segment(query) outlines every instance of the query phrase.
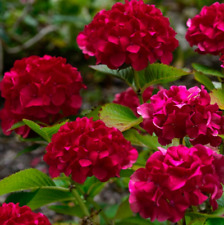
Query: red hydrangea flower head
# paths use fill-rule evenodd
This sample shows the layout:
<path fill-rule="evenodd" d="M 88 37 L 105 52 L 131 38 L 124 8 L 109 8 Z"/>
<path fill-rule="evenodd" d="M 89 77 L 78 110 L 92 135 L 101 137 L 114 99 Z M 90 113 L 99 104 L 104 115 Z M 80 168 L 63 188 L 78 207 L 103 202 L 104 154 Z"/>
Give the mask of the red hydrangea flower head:
<path fill-rule="evenodd" d="M 217 146 L 221 144 L 221 139 L 217 134 L 223 134 L 224 131 L 221 126 L 223 119 L 222 113 L 219 109 L 217 104 L 210 104 L 210 97 L 208 93 L 204 88 L 193 87 L 188 90 L 185 86 L 171 86 L 169 90 L 165 89 L 161 90 L 150 98 L 150 103 L 146 103 L 138 107 L 138 112 L 143 118 L 143 126 L 151 135 L 153 132 L 158 136 L 159 144 L 166 145 L 171 143 L 173 138 L 182 138 L 189 135 L 192 144 L 210 144 L 213 146 Z"/>
<path fill-rule="evenodd" d="M 137 71 L 142 70 L 147 67 L 148 63 L 153 63 L 157 60 L 159 60 L 163 63 L 168 64 L 172 62 L 172 53 L 178 45 L 178 42 L 175 38 L 175 31 L 170 26 L 168 18 L 164 17 L 159 9 L 158 9 L 153 5 L 148 5 L 143 2 L 143 0 L 132 0 L 130 1 L 126 0 L 124 4 L 120 3 L 116 3 L 109 11 L 102 10 L 94 17 L 92 22 L 84 28 L 84 31 L 80 33 L 77 38 L 77 42 L 84 54 L 91 56 L 95 56 L 98 64 L 100 63 L 105 64 L 112 69 L 118 69 L 124 64 L 132 66 Z"/>
<path fill-rule="evenodd" d="M 202 54 L 206 54 L 207 53 L 215 55 L 222 53 L 223 55 L 224 51 L 224 3 L 215 2 L 215 3 L 210 6 L 204 6 L 199 14 L 197 15 L 193 18 L 188 20 L 187 22 L 188 30 L 186 34 L 186 38 L 190 45 L 191 46 L 195 45 L 197 47 L 196 51 Z"/>
<path fill-rule="evenodd" d="M 49 166 L 49 172 L 52 177 L 55 177 L 64 172 L 66 176 L 71 175 L 73 180 L 79 183 L 83 183 L 88 176 L 94 176 L 103 182 L 107 181 L 111 177 L 119 176 L 120 170 L 131 167 L 136 160 L 138 155 L 137 150 L 132 147 L 130 143 L 125 139 L 120 131 L 115 128 L 108 128 L 101 120 L 95 121 L 85 117 L 81 118 L 77 118 L 75 122 L 69 122 L 62 126 L 57 133 L 53 135 L 51 143 L 46 148 L 47 152 L 44 156 L 44 160 Z"/>
<path fill-rule="evenodd" d="M 120 104 L 128 107 L 134 112 L 136 116 L 139 116 L 137 112 L 137 108 L 140 104 L 138 97 L 134 90 L 130 87 L 124 91 L 115 95 L 115 100 L 114 98 L 113 103 Z M 144 92 L 143 93 L 143 101 L 145 102 L 149 100 L 152 95 L 152 93 L 154 89 L 151 85 L 150 87 L 146 88 Z"/>
<path fill-rule="evenodd" d="M 149 218 L 153 221 L 156 219 L 160 221 L 169 220 L 173 222 L 176 222 L 183 218 L 185 213 L 186 209 L 193 205 L 194 207 L 201 204 L 208 198 L 213 210 L 217 209 L 217 204 L 216 200 L 220 198 L 223 192 L 222 188 L 223 178 L 223 173 L 220 178 L 220 171 L 223 171 L 224 167 L 223 160 L 224 160 L 224 156 L 216 153 L 213 150 L 202 145 L 196 145 L 190 149 L 182 145 L 170 147 L 167 150 L 161 149 L 149 157 L 145 168 L 141 168 L 134 172 L 129 183 L 130 196 L 129 201 L 131 209 L 136 213 L 140 213 L 143 218 Z"/>
<path fill-rule="evenodd" d="M 81 106 L 82 100 L 79 91 L 86 86 L 82 82 L 82 77 L 75 67 L 73 67 L 69 64 L 66 64 L 66 59 L 59 57 L 54 57 L 46 55 L 42 57 L 36 56 L 32 56 L 15 61 L 14 65 L 10 72 L 6 72 L 3 79 L 0 84 L 2 98 L 5 98 L 5 103 L 4 107 L 0 112 L 1 125 L 4 132 L 7 136 L 11 132 L 7 130 L 15 123 L 24 119 L 36 120 L 44 123 L 51 124 L 64 117 L 76 114 Z M 26 137 L 29 132 L 29 127 L 24 126 L 16 130 L 17 133 Z"/>
<path fill-rule="evenodd" d="M 35 213 L 31 211 L 31 210 L 28 206 L 24 206 L 20 207 L 18 203 L 17 204 L 11 203 L 3 203 L 2 207 L 1 205 L 0 208 L 0 224 L 3 225 L 51 225 L 51 224 L 46 216 L 40 213 Z"/>

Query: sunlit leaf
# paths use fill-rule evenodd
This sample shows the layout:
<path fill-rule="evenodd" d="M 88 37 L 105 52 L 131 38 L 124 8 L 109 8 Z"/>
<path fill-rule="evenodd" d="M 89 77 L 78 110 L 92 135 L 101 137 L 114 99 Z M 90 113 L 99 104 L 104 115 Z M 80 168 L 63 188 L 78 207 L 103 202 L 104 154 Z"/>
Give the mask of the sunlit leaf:
<path fill-rule="evenodd" d="M 179 78 L 185 75 L 189 75 L 190 73 L 184 70 L 180 69 L 170 66 L 163 64 L 157 63 L 153 63 L 155 64 L 151 64 L 144 70 L 144 74 L 142 71 L 141 74 L 139 77 L 140 86 L 143 88 L 143 91 L 149 86 L 157 84 L 161 84 L 166 83 L 177 80 Z"/>
<path fill-rule="evenodd" d="M 44 173 L 36 169 L 30 168 L 32 169 L 28 169 L 20 171 L 5 178 L 0 181 L 0 195 L 1 195 L 17 191 L 19 191 L 31 189 L 37 189 L 42 187 L 55 186 L 54 182 Z"/>
<path fill-rule="evenodd" d="M 149 147 L 155 149 L 161 145 L 158 142 L 158 137 L 156 136 L 152 136 L 148 134 L 142 134 L 137 131 L 138 130 L 133 129 L 129 129 L 123 133 L 124 137 L 128 140 L 134 145 L 145 147 Z"/>
<path fill-rule="evenodd" d="M 45 140 L 48 142 L 50 142 L 51 141 L 49 135 L 42 129 L 44 128 L 41 128 L 39 124 L 38 124 L 33 121 L 25 119 L 23 119 L 23 122 L 31 129 L 39 135 Z"/>
<path fill-rule="evenodd" d="M 223 110 L 224 110 L 224 89 L 214 89 L 210 94 L 211 100 L 211 104 L 213 104 L 217 103 L 220 109 Z"/>
<path fill-rule="evenodd" d="M 127 130 L 132 127 L 142 122 L 142 118 L 140 117 L 138 118 L 136 117 L 131 109 L 122 105 L 113 103 L 109 103 L 109 104 L 104 105 L 100 111 L 100 119 L 109 127 L 115 127 L 121 131 L 123 132 L 123 131 Z"/>

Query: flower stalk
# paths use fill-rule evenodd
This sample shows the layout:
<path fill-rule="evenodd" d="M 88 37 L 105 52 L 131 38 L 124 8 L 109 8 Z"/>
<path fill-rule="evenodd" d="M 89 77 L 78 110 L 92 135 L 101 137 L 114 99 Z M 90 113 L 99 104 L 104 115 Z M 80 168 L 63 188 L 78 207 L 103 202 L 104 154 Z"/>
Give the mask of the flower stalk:
<path fill-rule="evenodd" d="M 75 186 L 71 186 L 70 191 L 71 189 L 71 192 L 75 198 L 79 205 L 81 209 L 85 216 L 89 217 L 90 215 L 89 211 L 88 210 L 88 209 L 84 203 L 83 199 L 82 199 L 77 191 Z"/>

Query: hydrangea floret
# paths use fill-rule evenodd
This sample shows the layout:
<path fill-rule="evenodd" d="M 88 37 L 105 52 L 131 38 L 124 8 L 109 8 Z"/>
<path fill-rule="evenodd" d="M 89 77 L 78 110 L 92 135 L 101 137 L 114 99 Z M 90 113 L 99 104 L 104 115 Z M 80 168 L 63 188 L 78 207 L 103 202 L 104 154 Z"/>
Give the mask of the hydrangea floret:
<path fill-rule="evenodd" d="M 30 207 L 26 206 L 19 206 L 19 203 L 16 204 L 11 202 L 9 203 L 3 203 L 1 207 L 0 205 L 0 224 L 3 225 L 51 225 L 51 224 L 46 216 L 41 213 L 36 213 L 31 210 Z"/>
<path fill-rule="evenodd" d="M 77 38 L 77 42 L 83 53 L 89 56 L 95 56 L 97 65 L 98 63 L 106 64 L 110 69 L 117 69 L 125 65 L 131 65 L 135 70 L 140 71 L 147 67 L 148 63 L 153 63 L 158 60 L 165 64 L 171 63 L 172 59 L 172 52 L 178 47 L 178 42 L 175 37 L 176 33 L 170 26 L 168 18 L 164 17 L 159 9 L 158 9 L 153 5 L 144 4 L 143 0 L 132 0 L 130 1 L 126 0 L 124 4 L 118 3 L 114 4 L 111 10 L 102 10 L 95 16 L 90 24 L 85 27 L 83 32 L 79 33 Z"/>
<path fill-rule="evenodd" d="M 138 112 L 143 118 L 143 124 L 148 133 L 153 134 L 153 131 L 158 137 L 159 144 L 165 145 L 170 144 L 174 138 L 183 138 L 186 136 L 190 137 L 190 140 L 193 145 L 198 144 L 210 144 L 213 146 L 217 146 L 221 144 L 222 139 L 218 135 L 223 133 L 224 131 L 222 127 L 223 116 L 217 104 L 211 104 L 210 96 L 203 86 L 200 88 L 195 86 L 189 89 L 184 86 L 171 86 L 169 90 L 165 89 L 161 90 L 150 98 L 150 103 L 146 103 L 138 107 Z"/>
<path fill-rule="evenodd" d="M 217 204 L 216 200 L 220 198 L 223 192 L 222 188 L 223 180 L 224 159 L 223 155 L 218 154 L 209 148 L 199 144 L 189 148 L 183 145 L 170 147 L 167 150 L 162 148 L 158 151 L 152 154 L 147 161 L 145 168 L 141 168 L 135 171 L 131 178 L 129 185 L 130 196 L 129 200 L 131 208 L 135 213 L 139 212 L 143 218 L 150 218 L 152 222 L 156 219 L 160 221 L 170 220 L 168 221 L 176 222 L 183 218 L 187 209 L 191 206 L 197 206 L 208 200 L 214 210 L 217 209 Z"/>
<path fill-rule="evenodd" d="M 205 54 L 209 53 L 215 55 L 224 54 L 224 3 L 215 2 L 215 3 L 209 6 L 204 6 L 199 14 L 198 14 L 193 18 L 188 20 L 187 23 L 188 29 L 186 34 L 186 38 L 190 45 L 191 46 L 197 46 L 196 50 L 198 53 Z"/>
<path fill-rule="evenodd" d="M 82 81 L 81 75 L 76 68 L 67 63 L 65 58 L 46 55 L 42 57 L 36 56 L 32 56 L 15 61 L 13 68 L 8 72 L 6 72 L 0 84 L 1 94 L 5 101 L 3 109 L 0 112 L 1 126 L 3 131 L 7 136 L 11 133 L 10 129 L 12 125 L 24 119 L 27 119 L 48 124 L 52 124 L 64 117 L 77 114 L 82 102 L 82 99 L 80 95 L 80 90 L 85 87 Z M 15 130 L 16 132 L 26 138 L 30 129 L 26 126 L 23 126 Z"/>
<path fill-rule="evenodd" d="M 137 150 L 131 146 L 130 142 L 126 140 L 118 129 L 112 127 L 112 128 L 107 127 L 101 120 L 94 121 L 86 117 L 78 118 L 73 122 L 69 122 L 62 126 L 57 133 L 53 135 L 51 143 L 46 148 L 47 152 L 44 156 L 44 160 L 49 166 L 49 172 L 52 177 L 57 177 L 60 173 L 64 173 L 67 176 L 71 175 L 72 179 L 76 182 L 83 184 L 87 177 L 94 176 L 103 182 L 107 181 L 110 177 L 119 177 L 121 169 L 126 169 L 132 166 L 138 156 Z"/>

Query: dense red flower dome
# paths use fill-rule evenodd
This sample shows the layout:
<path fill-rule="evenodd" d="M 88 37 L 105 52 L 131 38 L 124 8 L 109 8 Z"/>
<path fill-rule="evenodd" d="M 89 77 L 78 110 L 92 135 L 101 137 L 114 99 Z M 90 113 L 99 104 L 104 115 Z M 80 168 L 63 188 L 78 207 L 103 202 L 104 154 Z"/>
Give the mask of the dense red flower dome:
<path fill-rule="evenodd" d="M 120 104 L 128 107 L 134 112 L 136 116 L 140 116 L 139 115 L 137 112 L 137 108 L 140 104 L 138 97 L 138 96 L 135 92 L 135 91 L 130 87 L 124 91 L 115 95 L 115 97 L 113 101 L 113 103 Z M 152 95 L 152 93 L 154 89 L 151 85 L 150 87 L 146 88 L 144 92 L 143 93 L 143 101 L 145 102 L 149 100 Z"/>
<path fill-rule="evenodd" d="M 221 126 L 223 118 L 222 113 L 219 109 L 217 104 L 212 105 L 210 102 L 210 97 L 207 91 L 203 88 L 194 87 L 187 90 L 185 86 L 171 86 L 169 90 L 163 89 L 150 98 L 150 103 L 146 103 L 138 107 L 138 112 L 143 118 L 143 124 L 145 129 L 151 134 L 154 132 L 158 137 L 159 144 L 165 145 L 171 143 L 173 138 L 182 138 L 188 135 L 192 144 L 207 144 L 209 143 L 213 146 L 217 146 L 221 144 L 221 139 L 217 134 L 223 134 L 224 131 Z"/>
<path fill-rule="evenodd" d="M 147 67 L 148 63 L 153 63 L 157 60 L 159 60 L 163 63 L 168 64 L 172 62 L 172 53 L 178 45 L 178 42 L 175 38 L 175 31 L 170 26 L 168 18 L 164 17 L 159 9 L 158 9 L 153 5 L 148 5 L 143 2 L 143 0 L 132 0 L 130 1 L 126 0 L 124 4 L 116 2 L 110 11 L 103 10 L 98 13 L 90 24 L 85 27 L 83 32 L 79 33 L 77 40 L 78 45 L 82 49 L 84 54 L 91 56 L 95 56 L 97 60 L 97 64 L 101 63 L 106 64 L 109 68 L 114 69 L 120 68 L 123 64 L 131 65 L 136 70 L 142 70 Z"/>
<path fill-rule="evenodd" d="M 52 177 L 55 177 L 64 172 L 66 176 L 71 175 L 73 180 L 79 183 L 83 183 L 88 176 L 94 176 L 103 182 L 112 177 L 119 176 L 120 170 L 131 167 L 136 160 L 138 155 L 137 150 L 132 147 L 130 143 L 125 139 L 120 131 L 115 128 L 108 128 L 101 120 L 95 121 L 86 117 L 78 118 L 73 122 L 69 122 L 62 126 L 57 133 L 53 135 L 51 143 L 46 148 L 47 152 L 44 156 L 44 160 L 49 166 L 49 172 Z"/>
<path fill-rule="evenodd" d="M 193 18 L 188 20 L 187 22 L 188 30 L 186 34 L 186 38 L 190 45 L 191 46 L 195 45 L 197 47 L 196 51 L 202 54 L 211 53 L 209 54 L 217 55 L 221 53 L 224 53 L 224 3 L 215 2 L 215 3 L 210 6 L 204 6 L 199 14 L 197 15 Z"/>
<path fill-rule="evenodd" d="M 214 210 L 217 209 L 217 204 L 216 200 L 221 197 L 223 192 L 222 188 L 223 178 L 223 172 L 220 178 L 220 171 L 223 171 L 224 167 L 223 160 L 224 160 L 224 156 L 216 153 L 212 150 L 202 145 L 197 145 L 191 148 L 190 148 L 181 145 L 170 147 L 166 150 L 161 148 L 160 150 L 151 155 L 146 164 L 146 168 L 141 168 L 134 172 L 129 183 L 130 198 L 129 199 L 131 209 L 136 213 L 139 212 L 143 218 L 149 218 L 153 221 L 156 219 L 160 221 L 169 220 L 173 222 L 176 222 L 183 218 L 187 207 L 200 205 L 209 198 L 209 201 Z"/>
<path fill-rule="evenodd" d="M 17 204 L 11 203 L 3 203 L 2 207 L 1 205 L 0 208 L 0 224 L 3 225 L 51 225 L 51 224 L 46 216 L 40 213 L 35 213 L 31 211 L 31 210 L 28 206 L 24 206 L 20 207 L 18 203 Z"/>
<path fill-rule="evenodd" d="M 66 59 L 59 57 L 54 57 L 46 55 L 42 57 L 32 56 L 15 61 L 14 65 L 10 72 L 6 72 L 0 84 L 2 98 L 5 98 L 4 108 L 0 112 L 1 125 L 4 133 L 8 136 L 11 132 L 7 130 L 10 129 L 12 125 L 24 119 L 37 120 L 47 124 L 51 124 L 64 117 L 76 114 L 81 106 L 82 100 L 79 91 L 86 86 L 82 82 L 82 77 L 75 67 L 73 67 L 69 64 L 66 64 Z M 29 132 L 29 127 L 24 126 L 16 130 L 17 133 L 26 137 Z"/>

